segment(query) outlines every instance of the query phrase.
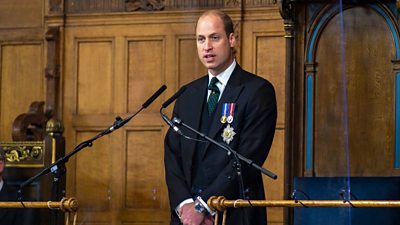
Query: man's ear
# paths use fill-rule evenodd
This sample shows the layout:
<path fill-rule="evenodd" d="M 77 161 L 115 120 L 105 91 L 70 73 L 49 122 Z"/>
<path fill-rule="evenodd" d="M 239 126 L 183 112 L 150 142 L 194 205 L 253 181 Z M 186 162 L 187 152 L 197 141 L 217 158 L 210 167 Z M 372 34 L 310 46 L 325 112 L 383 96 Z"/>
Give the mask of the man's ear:
<path fill-rule="evenodd" d="M 230 47 L 233 47 L 231 48 L 235 47 L 236 43 L 236 39 L 234 33 L 230 33 L 229 38 Z"/>

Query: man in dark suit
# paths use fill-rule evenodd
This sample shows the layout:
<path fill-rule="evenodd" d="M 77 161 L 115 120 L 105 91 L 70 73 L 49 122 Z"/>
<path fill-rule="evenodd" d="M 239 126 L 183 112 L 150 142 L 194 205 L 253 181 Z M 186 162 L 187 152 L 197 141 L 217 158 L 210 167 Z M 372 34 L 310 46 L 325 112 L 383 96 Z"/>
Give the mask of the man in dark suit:
<path fill-rule="evenodd" d="M 3 179 L 3 173 L 4 175 L 6 161 L 4 152 L 0 147 L 0 202 L 15 201 L 17 201 L 17 197 L 16 190 L 9 186 Z M 3 225 L 15 225 L 22 224 L 22 215 L 18 209 L 12 208 L 0 208 L 0 224 Z"/>
<path fill-rule="evenodd" d="M 233 24 L 231 18 L 221 11 L 213 10 L 201 14 L 196 27 L 197 46 L 199 58 L 208 70 L 209 74 L 186 85 L 186 89 L 177 100 L 174 109 L 173 114 L 191 127 L 200 131 L 216 141 L 227 144 L 234 150 L 261 166 L 267 158 L 274 136 L 277 114 L 275 93 L 272 85 L 266 80 L 242 69 L 237 63 L 234 57 L 235 38 Z M 238 178 L 234 157 L 216 146 L 206 142 L 196 142 L 179 135 L 170 128 L 165 139 L 165 158 L 166 180 L 168 188 L 171 211 L 171 224 L 206 225 L 213 223 L 212 212 L 206 203 L 210 196 L 224 196 L 228 199 L 240 199 L 244 197 L 251 199 L 265 199 L 261 173 L 243 162 L 241 167 L 243 182 Z M 266 225 L 266 208 L 255 208 L 228 209 L 227 225 Z M 183 134 L 200 139 L 188 130 L 182 127 Z"/>

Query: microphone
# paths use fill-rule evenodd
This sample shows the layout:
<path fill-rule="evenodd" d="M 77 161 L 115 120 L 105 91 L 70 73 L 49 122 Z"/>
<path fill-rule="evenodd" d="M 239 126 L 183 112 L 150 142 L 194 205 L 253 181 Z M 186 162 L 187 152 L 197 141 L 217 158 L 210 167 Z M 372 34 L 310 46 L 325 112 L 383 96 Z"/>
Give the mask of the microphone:
<path fill-rule="evenodd" d="M 162 85 L 144 104 L 143 102 L 142 108 L 134 114 L 124 119 L 122 119 L 119 115 L 116 119 L 113 125 L 105 131 L 104 130 L 105 134 L 108 133 L 109 133 L 121 127 L 131 120 L 131 119 L 144 109 L 148 107 L 155 99 L 161 95 L 161 93 L 165 91 L 167 87 L 165 86 L 167 85 Z"/>
<path fill-rule="evenodd" d="M 172 128 L 174 132 L 178 133 L 178 134 L 183 136 L 183 134 L 179 128 L 164 114 L 163 114 L 162 110 L 168 106 L 180 96 L 186 89 L 186 88 L 184 85 L 183 87 L 179 89 L 176 93 L 163 103 L 161 108 L 160 109 L 160 114 L 163 120 Z"/>
<path fill-rule="evenodd" d="M 144 103 L 143 103 L 142 107 L 145 108 L 147 108 L 162 92 L 164 92 L 167 87 L 165 86 L 167 85 L 162 85 L 148 100 Z"/>
<path fill-rule="evenodd" d="M 186 86 L 184 86 L 181 88 L 172 96 L 162 104 L 162 108 L 166 108 L 168 106 L 175 100 L 186 90 Z"/>

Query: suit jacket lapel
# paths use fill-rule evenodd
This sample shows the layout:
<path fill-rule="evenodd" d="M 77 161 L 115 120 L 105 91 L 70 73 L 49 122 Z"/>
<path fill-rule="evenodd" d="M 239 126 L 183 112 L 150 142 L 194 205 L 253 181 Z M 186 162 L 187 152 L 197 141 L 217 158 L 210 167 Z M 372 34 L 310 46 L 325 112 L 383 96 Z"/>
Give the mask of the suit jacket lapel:
<path fill-rule="evenodd" d="M 222 95 L 215 113 L 211 123 L 208 136 L 213 139 L 217 138 L 216 137 L 216 136 L 225 124 L 221 124 L 220 120 L 222 109 L 224 103 L 232 103 L 236 102 L 237 99 L 241 92 L 244 87 L 241 83 L 241 72 L 242 70 L 239 65 L 237 65 L 234 70 L 228 82 Z M 206 147 L 206 149 L 209 147 L 210 143 L 208 143 Z"/>

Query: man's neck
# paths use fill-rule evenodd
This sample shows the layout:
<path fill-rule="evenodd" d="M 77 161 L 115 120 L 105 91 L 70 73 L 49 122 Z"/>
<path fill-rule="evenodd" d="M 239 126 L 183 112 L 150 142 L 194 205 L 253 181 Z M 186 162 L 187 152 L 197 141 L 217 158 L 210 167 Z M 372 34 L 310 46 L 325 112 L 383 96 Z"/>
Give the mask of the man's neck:
<path fill-rule="evenodd" d="M 223 73 L 236 61 L 235 58 L 232 58 L 230 61 L 230 63 L 226 65 L 226 69 L 225 67 L 224 69 L 220 71 L 216 71 L 212 69 L 210 69 L 209 68 L 208 73 L 211 75 L 215 77 L 216 77 L 222 73 Z"/>

